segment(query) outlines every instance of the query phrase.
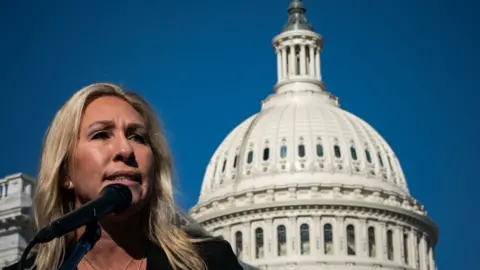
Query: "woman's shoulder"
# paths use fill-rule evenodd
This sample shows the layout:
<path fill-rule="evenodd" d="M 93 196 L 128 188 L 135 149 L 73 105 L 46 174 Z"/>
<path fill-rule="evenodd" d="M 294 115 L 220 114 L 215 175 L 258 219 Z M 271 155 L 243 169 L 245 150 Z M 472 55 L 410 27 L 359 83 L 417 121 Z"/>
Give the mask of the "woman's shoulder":
<path fill-rule="evenodd" d="M 199 239 L 194 242 L 194 246 L 206 264 L 209 269 L 230 269 L 237 270 L 243 269 L 240 264 L 229 243 L 223 239 L 215 237 L 207 238 Z"/>

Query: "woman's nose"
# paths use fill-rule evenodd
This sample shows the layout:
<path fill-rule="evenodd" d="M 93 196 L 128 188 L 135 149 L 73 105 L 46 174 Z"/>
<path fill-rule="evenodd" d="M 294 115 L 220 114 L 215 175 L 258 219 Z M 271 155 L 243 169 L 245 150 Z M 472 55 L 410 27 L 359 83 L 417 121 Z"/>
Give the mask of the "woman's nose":
<path fill-rule="evenodd" d="M 114 161 L 122 161 L 126 163 L 135 159 L 134 157 L 134 153 L 133 148 L 129 140 L 124 136 L 117 136 L 115 142 L 115 144 Z"/>

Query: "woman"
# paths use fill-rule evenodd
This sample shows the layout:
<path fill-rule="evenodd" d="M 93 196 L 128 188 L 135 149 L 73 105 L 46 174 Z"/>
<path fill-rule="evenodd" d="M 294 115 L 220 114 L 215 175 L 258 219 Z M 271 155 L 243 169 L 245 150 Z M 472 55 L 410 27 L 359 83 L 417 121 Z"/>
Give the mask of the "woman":
<path fill-rule="evenodd" d="M 78 264 L 78 270 L 113 269 L 242 269 L 228 243 L 222 240 L 190 235 L 173 223 L 175 211 L 172 182 L 172 160 L 165 138 L 152 110 L 144 100 L 135 94 L 127 92 L 116 85 L 101 83 L 87 86 L 75 94 L 57 113 L 47 132 L 44 142 L 36 191 L 35 206 L 35 224 L 38 230 L 54 220 L 98 197 L 99 192 L 106 186 L 115 183 L 127 184 L 132 193 L 132 204 L 123 214 L 108 216 L 101 220 L 102 236 L 92 249 Z M 70 234 L 39 246 L 38 251 L 29 261 L 39 270 L 58 269 L 68 256 L 70 251 L 83 232 L 84 227 Z M 15 264 L 9 269 L 17 269 Z"/>

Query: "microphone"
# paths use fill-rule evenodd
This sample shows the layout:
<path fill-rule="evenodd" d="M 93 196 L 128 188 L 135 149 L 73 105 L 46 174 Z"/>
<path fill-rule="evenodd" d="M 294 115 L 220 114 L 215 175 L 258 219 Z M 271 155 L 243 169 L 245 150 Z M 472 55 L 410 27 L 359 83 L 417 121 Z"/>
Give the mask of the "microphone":
<path fill-rule="evenodd" d="M 97 221 L 103 217 L 111 213 L 115 213 L 118 214 L 124 211 L 130 206 L 132 199 L 132 194 L 130 190 L 126 185 L 118 184 L 111 184 L 102 189 L 100 197 L 92 201 L 56 220 L 40 230 L 36 235 L 33 242 L 40 243 L 49 242 L 55 238 L 60 237 L 70 232 L 95 220 Z"/>

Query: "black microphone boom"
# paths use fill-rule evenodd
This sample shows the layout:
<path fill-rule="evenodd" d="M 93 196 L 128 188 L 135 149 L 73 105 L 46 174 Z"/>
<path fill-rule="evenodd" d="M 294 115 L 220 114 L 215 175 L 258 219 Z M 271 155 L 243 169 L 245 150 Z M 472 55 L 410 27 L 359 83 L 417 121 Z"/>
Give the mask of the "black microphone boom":
<path fill-rule="evenodd" d="M 78 228 L 87 224 L 93 220 L 98 220 L 111 213 L 120 213 L 126 210 L 130 206 L 132 199 L 132 194 L 130 190 L 126 185 L 118 184 L 112 184 L 105 187 L 102 191 L 100 197 L 90 202 L 60 218 L 51 223 L 39 231 L 34 238 L 34 242 L 39 243 L 49 242 L 55 238 L 60 237 Z"/>

